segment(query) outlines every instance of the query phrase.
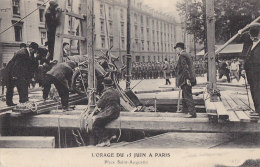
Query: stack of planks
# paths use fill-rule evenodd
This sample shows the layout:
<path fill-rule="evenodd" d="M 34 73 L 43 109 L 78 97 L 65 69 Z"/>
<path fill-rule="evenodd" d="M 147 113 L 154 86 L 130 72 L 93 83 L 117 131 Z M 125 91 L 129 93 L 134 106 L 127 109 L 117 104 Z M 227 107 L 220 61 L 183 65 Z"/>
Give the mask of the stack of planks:
<path fill-rule="evenodd" d="M 59 102 L 53 100 L 49 100 L 45 101 L 41 100 L 36 102 L 37 106 L 37 112 L 36 110 L 35 114 L 40 114 L 44 113 L 49 112 L 52 110 L 56 109 L 61 106 Z M 88 97 L 86 96 L 84 97 L 77 94 L 70 94 L 69 101 L 69 105 L 74 105 L 80 103 L 85 102 L 86 105 L 87 103 Z M 20 116 L 25 114 L 32 113 L 32 111 L 25 110 L 21 110 L 13 109 L 12 116 Z"/>

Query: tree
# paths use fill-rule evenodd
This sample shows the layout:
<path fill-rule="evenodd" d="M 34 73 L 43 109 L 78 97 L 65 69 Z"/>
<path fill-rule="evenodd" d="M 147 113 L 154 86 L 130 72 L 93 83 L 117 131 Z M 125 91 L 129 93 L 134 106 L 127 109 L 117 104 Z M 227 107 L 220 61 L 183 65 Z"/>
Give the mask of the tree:
<path fill-rule="evenodd" d="M 245 26 L 251 22 L 260 15 L 259 4 L 259 0 L 215 0 L 215 10 L 216 30 L 215 28 L 216 36 L 216 41 L 219 42 L 226 41 L 229 39 Z M 203 15 L 204 8 L 202 0 L 183 0 L 183 2 L 179 2 L 176 6 L 180 16 L 185 17 L 186 15 L 187 19 L 186 25 L 187 33 L 194 35 L 196 40 L 201 43 L 205 42 L 206 38 L 205 34 L 206 34 L 204 26 L 205 22 Z M 185 5 L 187 1 L 187 6 Z"/>

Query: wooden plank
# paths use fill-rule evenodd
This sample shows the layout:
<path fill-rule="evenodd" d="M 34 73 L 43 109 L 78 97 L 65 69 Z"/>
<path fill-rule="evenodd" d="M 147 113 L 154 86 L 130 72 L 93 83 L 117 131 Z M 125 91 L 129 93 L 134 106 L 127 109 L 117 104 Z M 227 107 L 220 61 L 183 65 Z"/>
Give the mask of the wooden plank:
<path fill-rule="evenodd" d="M 128 117 L 120 116 L 119 118 L 113 121 L 106 126 L 106 128 L 111 129 L 123 129 L 142 130 L 146 131 L 147 130 L 167 132 L 167 131 L 190 132 L 208 132 L 212 133 L 214 132 L 218 133 L 231 132 L 236 132 L 240 133 L 249 132 L 260 132 L 260 124 L 256 123 L 252 123 L 242 122 L 236 123 L 232 122 L 214 123 L 209 121 L 208 118 L 193 118 L 159 117 Z M 44 114 L 30 117 L 15 118 L 11 118 L 10 122 L 10 126 L 14 128 L 17 127 L 31 127 L 58 128 L 56 127 L 65 128 L 80 128 L 80 116 L 76 115 L 56 115 Z"/>
<path fill-rule="evenodd" d="M 227 111 L 231 111 L 230 110 L 232 111 L 230 104 L 228 103 L 225 97 L 220 98 L 222 99 L 222 102 Z"/>
<path fill-rule="evenodd" d="M 239 95 L 235 96 L 228 96 L 232 99 L 231 100 L 235 101 L 233 102 L 237 104 L 237 109 L 244 111 L 249 110 L 249 107 L 242 102 L 243 101 L 239 100 L 237 96 Z"/>
<path fill-rule="evenodd" d="M 69 34 L 61 34 L 63 35 L 59 34 L 60 35 L 64 38 L 70 39 L 73 40 L 82 40 L 83 41 L 87 39 L 85 37 L 77 36 Z"/>
<path fill-rule="evenodd" d="M 233 140 L 237 137 L 242 135 L 236 135 L 229 133 L 195 133 L 197 134 L 192 133 L 188 133 L 168 132 L 170 133 L 166 133 L 150 137 L 146 137 L 146 138 L 131 142 L 117 143 L 111 145 L 111 147 L 116 148 L 148 148 L 146 147 L 153 148 L 161 148 L 159 149 L 166 148 L 168 149 L 171 148 L 214 148 L 218 146 L 226 143 L 229 141 Z"/>
<path fill-rule="evenodd" d="M 232 122 L 240 122 L 240 120 L 237 116 L 234 111 L 229 111 L 227 112 L 229 116 L 229 121 Z"/>
<path fill-rule="evenodd" d="M 225 120 L 229 119 L 229 116 L 226 109 L 225 108 L 222 102 L 221 101 L 219 102 L 213 102 L 214 106 L 215 105 L 217 112 L 218 118 L 220 119 L 224 119 Z"/>
<path fill-rule="evenodd" d="M 236 115 L 237 115 L 241 122 L 250 122 L 250 118 L 242 111 L 235 111 Z"/>
<path fill-rule="evenodd" d="M 239 106 L 228 96 L 225 96 L 226 100 L 229 104 L 230 106 L 232 111 L 234 111 L 238 110 Z"/>
<path fill-rule="evenodd" d="M 23 136 L 1 136 L 0 139 L 0 148 L 54 148 L 55 146 L 55 137 L 35 137 L 29 136 L 31 137 Z"/>
<path fill-rule="evenodd" d="M 80 14 L 78 14 L 71 12 L 67 11 L 66 13 L 67 15 L 78 19 L 82 19 L 83 21 L 84 17 L 84 16 Z"/>
<path fill-rule="evenodd" d="M 204 99 L 206 111 L 208 114 L 217 114 L 217 109 L 213 102 L 210 102 L 210 96 L 206 91 L 204 94 Z"/>

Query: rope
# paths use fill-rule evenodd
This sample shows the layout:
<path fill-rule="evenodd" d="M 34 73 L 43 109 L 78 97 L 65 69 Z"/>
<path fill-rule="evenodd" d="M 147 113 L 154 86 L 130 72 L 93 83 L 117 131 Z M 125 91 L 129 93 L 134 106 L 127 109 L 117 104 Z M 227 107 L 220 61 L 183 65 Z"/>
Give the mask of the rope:
<path fill-rule="evenodd" d="M 37 8 L 22 18 L 20 20 L 13 24 L 12 25 L 1 32 L 0 35 L 7 31 L 8 30 L 13 27 L 20 22 L 32 14 L 40 8 L 50 1 L 51 0 L 48 0 L 45 2 Z"/>
<path fill-rule="evenodd" d="M 78 133 L 84 147 L 86 145 L 82 137 L 80 132 L 79 131 L 78 129 L 77 131 Z"/>
<path fill-rule="evenodd" d="M 61 137 L 60 124 L 60 119 L 59 121 L 60 117 L 58 117 L 58 134 L 59 144 L 59 148 L 61 148 Z"/>
<path fill-rule="evenodd" d="M 118 119 L 120 119 L 119 122 L 120 123 L 119 126 L 119 136 L 117 140 L 117 143 L 120 139 L 122 134 L 121 125 L 121 118 Z"/>
<path fill-rule="evenodd" d="M 81 146 L 82 142 L 81 144 L 78 140 L 78 135 L 76 134 L 75 133 L 73 129 L 72 128 L 72 133 L 74 137 L 76 142 L 78 145 L 79 146 Z"/>

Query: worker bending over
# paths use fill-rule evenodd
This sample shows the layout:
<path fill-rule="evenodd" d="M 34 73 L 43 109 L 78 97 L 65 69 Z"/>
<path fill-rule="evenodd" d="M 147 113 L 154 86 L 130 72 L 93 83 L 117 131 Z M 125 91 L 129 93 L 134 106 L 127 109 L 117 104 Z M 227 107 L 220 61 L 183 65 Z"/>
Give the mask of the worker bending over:
<path fill-rule="evenodd" d="M 69 62 L 59 63 L 57 64 L 52 67 L 51 70 L 46 73 L 46 76 L 43 85 L 44 89 L 43 90 L 43 98 L 45 101 L 48 97 L 49 91 L 50 93 L 51 84 L 54 84 L 56 88 L 61 99 L 62 109 L 67 111 L 69 110 L 69 106 L 68 102 L 69 98 L 69 94 L 71 83 L 73 73 L 73 69 L 76 67 L 76 63 L 71 61 L 67 61 Z"/>

